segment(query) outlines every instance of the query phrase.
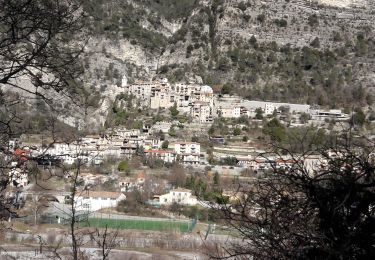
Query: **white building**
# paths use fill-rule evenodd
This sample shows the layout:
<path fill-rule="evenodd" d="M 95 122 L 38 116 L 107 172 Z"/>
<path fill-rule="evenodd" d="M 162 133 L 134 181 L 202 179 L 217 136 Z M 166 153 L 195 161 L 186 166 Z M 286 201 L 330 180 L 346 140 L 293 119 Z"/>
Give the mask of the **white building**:
<path fill-rule="evenodd" d="M 260 101 L 248 100 L 242 100 L 244 101 L 240 104 L 249 111 L 255 111 L 255 109 L 260 108 L 266 113 L 272 114 L 275 108 L 277 110 L 281 107 L 288 107 L 291 114 L 292 113 L 310 113 L 310 105 L 304 104 L 283 103 L 275 102 Z"/>
<path fill-rule="evenodd" d="M 48 154 L 56 156 L 61 156 L 69 154 L 77 154 L 81 149 L 81 147 L 76 143 L 55 143 L 50 147 L 48 149 Z"/>
<path fill-rule="evenodd" d="M 15 187 L 25 187 L 29 184 L 28 173 L 19 168 L 15 168 L 8 172 L 10 186 Z"/>
<path fill-rule="evenodd" d="M 150 98 L 150 105 L 151 109 L 165 108 L 169 108 L 173 106 L 178 100 L 176 94 L 171 92 L 168 86 L 160 86 L 158 87 L 153 89 Z"/>
<path fill-rule="evenodd" d="M 122 193 L 118 192 L 100 191 L 82 191 L 82 194 L 77 194 L 75 202 L 76 206 L 76 210 L 95 211 L 105 208 L 112 208 L 117 206 L 119 202 L 126 199 L 126 196 Z"/>
<path fill-rule="evenodd" d="M 213 121 L 212 114 L 212 109 L 209 104 L 208 102 L 196 101 L 191 108 L 190 113 L 192 117 L 195 122 L 204 123 L 209 123 Z"/>
<path fill-rule="evenodd" d="M 162 141 L 160 139 L 156 138 L 148 138 L 144 140 L 143 148 L 146 149 L 156 149 L 161 148 L 162 144 Z"/>
<path fill-rule="evenodd" d="M 225 107 L 219 107 L 217 110 L 218 115 L 224 118 L 239 118 L 241 115 L 241 107 L 239 106 L 227 106 Z"/>
<path fill-rule="evenodd" d="M 140 100 L 143 105 L 151 107 L 151 109 L 165 108 L 169 108 L 176 104 L 179 111 L 183 113 L 190 113 L 190 108 L 194 102 L 202 102 L 207 103 L 210 108 L 212 109 L 214 101 L 213 91 L 211 87 L 206 85 L 202 86 L 195 84 L 187 84 L 183 83 L 169 84 L 167 79 L 163 79 L 151 82 L 138 82 L 128 86 L 124 84 L 124 89 L 126 93 L 134 95 L 138 99 Z"/>
<path fill-rule="evenodd" d="M 200 162 L 200 154 L 181 154 L 180 156 L 179 154 L 179 159 L 181 163 L 186 164 L 199 164 Z"/>
<path fill-rule="evenodd" d="M 11 150 L 16 148 L 18 144 L 18 140 L 16 139 L 10 139 L 8 143 L 8 149 Z"/>
<path fill-rule="evenodd" d="M 168 163 L 172 163 L 176 161 L 176 153 L 172 151 L 165 150 L 161 150 L 155 149 L 157 150 L 146 150 L 144 151 L 147 157 L 161 160 Z"/>
<path fill-rule="evenodd" d="M 192 191 L 187 189 L 179 188 L 171 190 L 169 193 L 163 195 L 157 196 L 155 196 L 155 198 L 160 205 L 169 205 L 175 203 L 182 205 L 192 206 L 197 204 L 197 200 L 196 196 L 192 195 Z"/>
<path fill-rule="evenodd" d="M 316 174 L 321 170 L 325 168 L 328 163 L 327 160 L 320 155 L 308 155 L 303 158 L 303 166 L 307 173 L 311 175 L 315 175 Z"/>
<path fill-rule="evenodd" d="M 339 121 L 346 121 L 350 119 L 350 116 L 347 114 L 341 112 L 343 111 L 335 109 L 330 109 L 332 110 L 312 110 L 310 111 L 311 119 L 314 120 L 319 120 L 319 121 L 327 119 L 333 119 Z"/>
<path fill-rule="evenodd" d="M 263 110 L 265 115 L 272 115 L 276 109 L 277 109 L 275 105 L 271 103 L 266 103 L 264 106 Z"/>
<path fill-rule="evenodd" d="M 140 81 L 130 85 L 125 86 L 125 93 L 130 94 L 134 96 L 139 100 L 141 101 L 142 105 L 149 106 L 150 106 L 150 100 L 151 94 L 153 89 L 158 88 L 161 84 L 162 86 L 161 82 L 144 82 Z"/>
<path fill-rule="evenodd" d="M 76 162 L 78 158 L 83 162 L 89 161 L 86 155 L 88 151 L 84 152 L 83 150 L 83 146 L 85 145 L 76 143 L 78 142 L 73 142 L 71 143 L 54 143 L 50 148 L 39 151 L 43 154 L 47 154 L 55 157 L 59 159 L 65 164 L 71 165 L 72 164 Z"/>
<path fill-rule="evenodd" d="M 189 84 L 181 83 L 177 83 L 171 86 L 171 90 L 178 94 L 182 96 L 186 96 L 186 99 L 188 99 L 194 95 L 192 94 L 196 91 L 197 87 L 198 86 Z"/>
<path fill-rule="evenodd" d="M 178 142 L 174 144 L 174 151 L 178 154 L 200 154 L 200 145 L 199 143 L 191 142 Z"/>
<path fill-rule="evenodd" d="M 198 89 L 194 94 L 194 100 L 197 101 L 206 102 L 211 106 L 209 107 L 213 107 L 214 99 L 213 93 L 213 89 L 210 86 L 204 85 L 197 88 Z"/>
<path fill-rule="evenodd" d="M 179 157 L 180 162 L 184 164 L 199 164 L 200 162 L 200 145 L 199 143 L 191 142 L 179 142 L 174 144 L 174 150 Z"/>

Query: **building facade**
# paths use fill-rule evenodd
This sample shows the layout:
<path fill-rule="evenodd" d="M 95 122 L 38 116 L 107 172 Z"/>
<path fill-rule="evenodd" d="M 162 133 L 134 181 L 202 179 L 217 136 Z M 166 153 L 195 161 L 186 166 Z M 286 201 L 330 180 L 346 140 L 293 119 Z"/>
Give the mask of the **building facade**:
<path fill-rule="evenodd" d="M 192 191 L 187 189 L 179 188 L 170 191 L 169 193 L 155 197 L 156 201 L 161 205 L 169 205 L 175 203 L 182 205 L 192 206 L 197 204 L 198 202 L 196 196 L 192 195 Z"/>
<path fill-rule="evenodd" d="M 121 201 L 126 199 L 126 196 L 122 193 L 118 192 L 100 191 L 82 191 L 82 194 L 78 194 L 75 201 L 76 209 L 79 210 L 83 210 L 88 211 L 90 212 L 99 210 L 105 208 L 110 208 L 117 207 L 118 203 Z"/>

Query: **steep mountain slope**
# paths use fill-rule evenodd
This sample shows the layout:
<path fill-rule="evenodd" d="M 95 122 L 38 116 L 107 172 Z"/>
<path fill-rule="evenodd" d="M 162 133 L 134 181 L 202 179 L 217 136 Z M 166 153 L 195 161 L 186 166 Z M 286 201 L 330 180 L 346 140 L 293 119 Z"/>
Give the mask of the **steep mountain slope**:
<path fill-rule="evenodd" d="M 149 79 L 157 75 L 167 76 L 172 80 L 183 80 L 188 75 L 200 75 L 206 84 L 219 85 L 228 83 L 233 85 L 233 91 L 252 98 L 257 98 L 311 103 L 334 107 L 353 102 L 360 104 L 372 103 L 368 90 L 374 82 L 375 72 L 373 68 L 374 43 L 372 39 L 374 27 L 373 19 L 374 15 L 370 4 L 364 8 L 329 8 L 310 1 L 284 0 L 245 1 L 241 0 L 172 0 L 164 1 L 144 0 L 122 1 L 94 1 L 86 0 L 86 10 L 91 16 L 90 25 L 93 35 L 88 53 L 91 58 L 95 51 L 95 65 L 103 54 L 107 59 L 108 68 L 102 68 L 102 72 L 109 74 L 110 66 L 116 69 L 115 79 L 106 77 L 113 83 L 118 82 L 122 74 L 126 73 L 130 80 L 141 78 Z M 103 80 L 98 76 L 96 82 Z M 91 65 L 91 73 L 89 78 L 93 78 Z M 101 72 L 97 69 L 95 75 Z"/>
<path fill-rule="evenodd" d="M 317 2 L 321 4 L 337 7 L 347 8 L 354 7 L 363 7 L 367 5 L 367 1 L 365 0 L 318 0 Z"/>
<path fill-rule="evenodd" d="M 88 16 L 86 26 L 90 32 L 90 36 L 83 59 L 86 89 L 83 99 L 84 104 L 81 118 L 94 125 L 102 125 L 115 97 L 121 90 L 121 79 L 125 74 L 130 83 L 138 79 L 151 79 L 157 77 L 167 77 L 172 81 L 182 81 L 200 76 L 204 83 L 211 85 L 218 91 L 225 83 L 227 92 L 236 93 L 252 99 L 298 102 L 329 107 L 345 107 L 349 109 L 354 105 L 367 106 L 373 103 L 373 87 L 375 83 L 375 54 L 374 29 L 375 5 L 374 1 L 347 1 L 346 8 L 338 8 L 334 1 L 283 0 L 104 0 L 84 0 L 84 9 Z M 353 7 L 352 2 L 358 7 Z"/>

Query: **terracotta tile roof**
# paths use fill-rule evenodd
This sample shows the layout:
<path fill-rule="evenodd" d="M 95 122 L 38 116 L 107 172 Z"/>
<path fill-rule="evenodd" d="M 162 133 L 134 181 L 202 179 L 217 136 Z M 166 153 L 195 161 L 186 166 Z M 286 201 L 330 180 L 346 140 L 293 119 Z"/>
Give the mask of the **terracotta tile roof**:
<path fill-rule="evenodd" d="M 140 172 L 139 174 L 138 172 L 137 178 L 140 179 L 145 179 L 145 173 L 144 172 Z"/>
<path fill-rule="evenodd" d="M 14 156 L 16 157 L 22 161 L 26 161 L 29 159 L 26 156 L 31 153 L 30 152 L 30 151 L 18 148 L 14 151 Z"/>
<path fill-rule="evenodd" d="M 30 153 L 30 151 L 18 148 L 16 150 L 15 148 L 14 155 L 21 156 L 19 155 L 24 155 Z"/>

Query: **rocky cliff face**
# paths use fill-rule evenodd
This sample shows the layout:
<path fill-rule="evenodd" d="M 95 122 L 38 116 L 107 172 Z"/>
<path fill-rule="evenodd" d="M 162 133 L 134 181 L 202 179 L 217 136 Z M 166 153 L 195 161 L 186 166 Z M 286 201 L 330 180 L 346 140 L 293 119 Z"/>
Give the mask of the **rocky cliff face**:
<path fill-rule="evenodd" d="M 374 5 L 371 1 L 359 0 L 332 1 L 328 0 L 313 1 L 305 0 L 179 0 L 158 1 L 146 0 L 129 0 L 120 2 L 114 1 L 88 1 L 87 11 L 91 17 L 90 25 L 92 36 L 87 46 L 84 61 L 86 70 L 85 79 L 86 85 L 101 96 L 101 100 L 95 104 L 110 103 L 121 89 L 112 88 L 112 91 L 105 91 L 110 86 L 120 86 L 121 76 L 126 75 L 131 83 L 135 79 L 150 79 L 157 76 L 166 76 L 175 81 L 183 80 L 188 76 L 197 75 L 203 78 L 205 84 L 220 85 L 227 83 L 233 85 L 233 91 L 252 98 L 271 99 L 325 105 L 333 107 L 349 102 L 355 102 L 363 105 L 371 102 L 370 86 L 374 83 L 373 79 L 375 74 L 373 63 L 374 49 L 373 35 L 374 27 Z M 352 95 L 358 90 L 363 91 L 359 98 Z M 105 121 L 105 114 L 102 110 L 103 117 L 98 121 Z M 330 95 L 338 97 L 335 101 L 331 99 Z M 95 113 L 97 108 L 88 109 Z"/>
<path fill-rule="evenodd" d="M 366 7 L 369 1 L 363 0 L 318 0 L 318 3 L 330 6 L 343 8 L 360 7 Z"/>

